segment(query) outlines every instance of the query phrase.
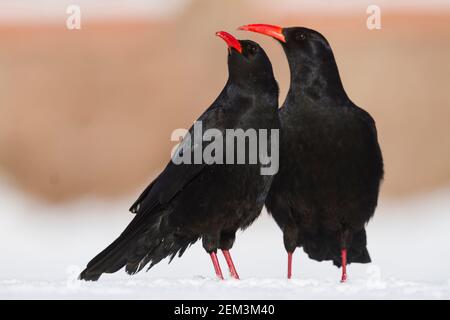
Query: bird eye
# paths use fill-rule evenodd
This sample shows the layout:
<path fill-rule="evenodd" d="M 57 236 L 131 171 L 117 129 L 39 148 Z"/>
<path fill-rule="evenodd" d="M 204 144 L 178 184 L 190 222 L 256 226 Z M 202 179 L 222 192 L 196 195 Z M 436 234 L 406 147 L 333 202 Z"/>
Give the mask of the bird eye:
<path fill-rule="evenodd" d="M 257 47 L 254 45 L 249 45 L 248 48 L 248 52 L 251 54 L 255 54 L 257 50 Z"/>
<path fill-rule="evenodd" d="M 301 33 L 297 33 L 296 36 L 296 40 L 301 41 L 299 40 L 304 40 L 306 39 L 306 35 L 302 32 Z"/>

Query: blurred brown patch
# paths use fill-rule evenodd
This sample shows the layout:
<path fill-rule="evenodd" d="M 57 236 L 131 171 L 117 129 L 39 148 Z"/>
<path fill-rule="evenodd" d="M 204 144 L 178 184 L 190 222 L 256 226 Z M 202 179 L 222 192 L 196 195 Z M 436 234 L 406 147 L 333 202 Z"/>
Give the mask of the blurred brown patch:
<path fill-rule="evenodd" d="M 61 201 L 87 195 L 114 197 L 134 191 L 147 184 L 168 160 L 172 146 L 170 135 L 174 128 L 188 127 L 218 94 L 226 80 L 226 50 L 222 42 L 214 38 L 214 32 L 220 30 L 232 31 L 241 24 L 266 21 L 267 12 L 254 12 L 254 8 L 239 7 L 236 1 L 220 10 L 216 4 L 196 3 L 175 20 L 157 24 L 149 22 L 84 23 L 80 31 L 66 31 L 64 24 L 51 26 L 0 27 L 0 168 L 13 178 L 21 188 L 47 200 Z M 450 41 L 449 15 L 384 15 L 382 31 L 368 31 L 365 26 L 365 16 L 325 17 L 299 15 L 268 22 L 284 25 L 302 25 L 318 29 L 328 38 L 334 49 L 345 87 L 355 103 L 369 111 L 376 119 L 386 165 L 386 180 L 382 188 L 385 195 L 403 195 L 432 189 L 450 182 Z M 253 38 L 262 44 L 272 59 L 281 90 L 283 101 L 289 82 L 288 68 L 281 48 L 272 40 L 256 35 L 235 31 L 242 38 Z"/>

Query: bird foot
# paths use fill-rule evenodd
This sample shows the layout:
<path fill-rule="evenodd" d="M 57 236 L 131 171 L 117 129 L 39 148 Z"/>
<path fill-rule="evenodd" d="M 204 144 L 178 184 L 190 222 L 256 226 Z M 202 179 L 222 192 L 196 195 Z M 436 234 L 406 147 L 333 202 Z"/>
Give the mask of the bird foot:
<path fill-rule="evenodd" d="M 347 260 L 347 251 L 346 249 L 342 249 L 341 251 L 342 267 L 342 272 L 341 283 L 343 283 L 347 281 L 347 274 L 346 270 Z"/>
<path fill-rule="evenodd" d="M 215 252 L 211 252 L 210 254 L 211 258 L 215 271 L 216 275 L 218 279 L 222 280 L 224 279 L 220 266 L 217 256 Z"/>
<path fill-rule="evenodd" d="M 291 279 L 292 275 L 292 258 L 293 254 L 292 252 L 288 252 L 288 267 L 287 278 L 290 279 Z"/>
<path fill-rule="evenodd" d="M 222 252 L 228 265 L 231 277 L 232 277 L 235 279 L 240 280 L 239 276 L 237 272 L 233 262 L 229 251 L 227 250 L 222 250 Z"/>

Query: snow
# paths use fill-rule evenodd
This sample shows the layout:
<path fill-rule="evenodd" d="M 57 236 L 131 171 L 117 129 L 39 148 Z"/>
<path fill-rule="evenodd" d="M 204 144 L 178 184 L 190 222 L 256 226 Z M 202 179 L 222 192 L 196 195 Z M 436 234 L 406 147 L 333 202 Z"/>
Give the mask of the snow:
<path fill-rule="evenodd" d="M 265 212 L 257 222 L 246 231 L 238 234 L 232 255 L 242 280 L 216 281 L 210 259 L 199 243 L 190 248 L 181 259 L 175 259 L 169 266 L 165 260 L 148 272 L 130 276 L 123 271 L 110 275 L 103 275 L 97 283 L 77 281 L 78 274 L 89 260 L 113 240 L 133 217 L 127 210 L 134 197 L 115 201 L 88 199 L 67 205 L 51 206 L 26 197 L 9 184 L 0 180 L 0 251 L 2 255 L 0 271 L 0 299 L 211 299 L 423 299 L 450 299 L 450 259 L 448 245 L 450 241 L 450 190 L 443 190 L 409 199 L 393 201 L 382 200 L 374 218 L 368 225 L 368 246 L 373 262 L 367 265 L 353 264 L 348 267 L 349 281 L 344 284 L 339 283 L 340 271 L 329 262 L 316 262 L 311 260 L 300 250 L 295 251 L 293 268 L 294 280 L 286 280 L 286 258 L 280 230 Z M 226 263 L 220 254 L 222 270 L 226 272 Z"/>

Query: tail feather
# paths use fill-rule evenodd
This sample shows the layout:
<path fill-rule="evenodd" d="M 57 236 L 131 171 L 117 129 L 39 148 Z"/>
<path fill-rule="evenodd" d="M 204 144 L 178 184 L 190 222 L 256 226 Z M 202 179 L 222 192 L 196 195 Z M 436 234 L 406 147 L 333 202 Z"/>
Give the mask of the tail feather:
<path fill-rule="evenodd" d="M 114 273 L 126 265 L 126 272 L 130 274 L 134 274 L 140 271 L 149 263 L 151 267 L 165 258 L 170 256 L 171 260 L 177 253 L 181 256 L 188 246 L 198 240 L 198 236 L 182 236 L 176 233 L 174 229 L 169 226 L 167 216 L 167 212 L 162 212 L 151 215 L 150 221 L 144 221 L 138 214 L 134 219 L 140 219 L 139 224 L 132 222 L 121 235 L 121 236 L 89 262 L 86 269 L 80 274 L 79 278 L 83 280 L 92 281 L 98 280 L 103 273 Z"/>
<path fill-rule="evenodd" d="M 89 281 L 97 281 L 103 273 L 112 273 L 116 272 L 126 265 L 128 258 L 128 254 L 132 248 L 134 235 L 122 233 L 118 238 L 89 262 L 85 270 L 80 274 L 79 279 Z"/>
<path fill-rule="evenodd" d="M 134 274 L 142 270 L 146 265 L 150 264 L 147 271 L 162 260 L 169 256 L 169 264 L 175 256 L 181 257 L 187 248 L 198 240 L 198 236 L 192 236 L 182 235 L 174 233 L 170 233 L 164 237 L 156 239 L 150 247 L 146 254 L 142 255 L 137 259 L 128 262 L 126 266 L 126 272 L 130 274 Z"/>

